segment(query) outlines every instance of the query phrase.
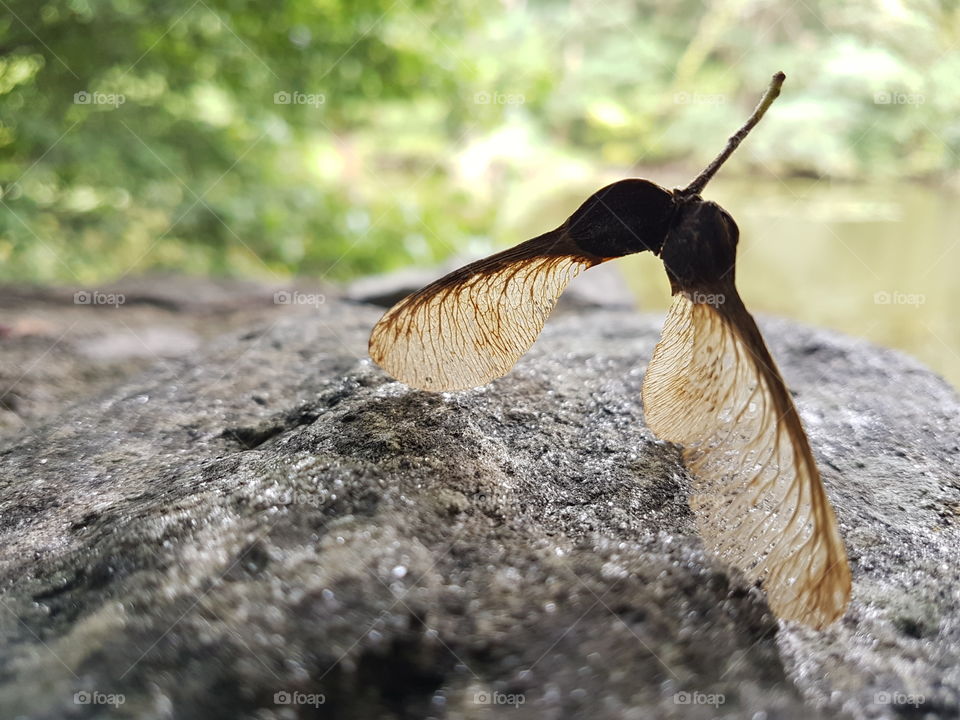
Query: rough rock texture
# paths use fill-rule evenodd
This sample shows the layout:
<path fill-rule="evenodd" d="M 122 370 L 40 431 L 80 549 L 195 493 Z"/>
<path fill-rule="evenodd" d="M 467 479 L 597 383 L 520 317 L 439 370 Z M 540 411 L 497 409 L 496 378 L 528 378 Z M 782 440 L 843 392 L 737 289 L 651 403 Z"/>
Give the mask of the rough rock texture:
<path fill-rule="evenodd" d="M 296 287 L 272 287 L 241 281 L 219 281 L 157 276 L 141 277 L 94 289 L 56 288 L 0 288 L 0 439 L 20 431 L 76 400 L 115 385 L 122 378 L 143 370 L 161 360 L 189 355 L 207 340 L 231 328 L 248 327 L 259 321 L 265 321 L 290 309 L 281 302 L 295 297 L 318 298 L 315 287 L 309 294 Z"/>
<path fill-rule="evenodd" d="M 667 718 L 956 717 L 960 711 L 960 402 L 951 387 L 909 358 L 851 339 L 774 320 L 761 323 L 796 397 L 847 540 L 854 574 L 854 602 L 843 620 L 821 633 L 774 621 L 760 591 L 703 552 L 686 505 L 688 481 L 676 447 L 657 442 L 644 426 L 639 389 L 661 320 L 623 310 L 581 307 L 556 314 L 535 347 L 506 378 L 478 390 L 438 396 L 411 390 L 388 378 L 365 357 L 366 336 L 381 309 L 332 299 L 318 308 L 295 307 L 155 365 L 0 442 L 0 707 L 4 718 L 275 718 Z"/>

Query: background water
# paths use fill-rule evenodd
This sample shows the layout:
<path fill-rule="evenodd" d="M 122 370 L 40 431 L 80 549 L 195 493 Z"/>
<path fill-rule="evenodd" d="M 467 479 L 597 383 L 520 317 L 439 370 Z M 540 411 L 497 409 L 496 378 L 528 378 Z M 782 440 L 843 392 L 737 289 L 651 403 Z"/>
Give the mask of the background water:
<path fill-rule="evenodd" d="M 772 177 L 727 179 L 722 174 L 709 185 L 704 195 L 729 211 L 740 226 L 737 285 L 750 310 L 786 316 L 813 325 L 831 328 L 907 351 L 947 378 L 955 386 L 960 386 L 960 326 L 957 317 L 960 293 L 957 276 L 960 265 L 960 209 L 955 194 L 935 186 L 906 182 L 867 185 L 811 179 L 778 180 Z M 669 285 L 660 261 L 647 253 L 615 261 L 641 309 L 667 308 L 670 300 Z M 642 173 L 669 187 L 684 185 L 690 173 L 650 171 Z M 556 212 L 575 207 L 589 190 L 558 199 Z"/>
<path fill-rule="evenodd" d="M 942 185 L 912 181 L 844 182 L 828 179 L 779 178 L 773 173 L 748 176 L 738 153 L 705 190 L 704 197 L 717 202 L 733 216 L 740 228 L 737 285 L 749 310 L 789 317 L 811 325 L 830 328 L 908 352 L 960 388 L 960 282 L 960 204 L 955 191 Z M 537 172 L 510 192 L 503 190 L 500 217 L 505 218 L 495 229 L 496 241 L 471 244 L 464 238 L 445 238 L 455 255 L 470 259 L 554 228 L 592 192 L 607 183 L 631 176 L 645 177 L 669 188 L 687 185 L 699 167 L 632 169 L 623 168 L 577 177 L 566 185 Z M 666 309 L 670 301 L 669 284 L 660 261 L 647 252 L 613 262 L 642 310 Z M 749 154 L 750 138 L 739 153 Z"/>

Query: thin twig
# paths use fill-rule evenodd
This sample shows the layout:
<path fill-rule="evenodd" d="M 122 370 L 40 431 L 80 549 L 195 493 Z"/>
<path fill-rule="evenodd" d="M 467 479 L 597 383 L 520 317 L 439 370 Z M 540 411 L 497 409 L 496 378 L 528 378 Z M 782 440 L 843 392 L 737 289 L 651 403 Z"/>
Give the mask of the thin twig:
<path fill-rule="evenodd" d="M 697 195 L 701 193 L 706 185 L 747 135 L 758 123 L 780 93 L 781 87 L 786 77 L 783 72 L 779 72 L 774 75 L 766 92 L 748 120 L 734 135 L 730 137 L 724 150 L 682 191 L 682 195 Z"/>

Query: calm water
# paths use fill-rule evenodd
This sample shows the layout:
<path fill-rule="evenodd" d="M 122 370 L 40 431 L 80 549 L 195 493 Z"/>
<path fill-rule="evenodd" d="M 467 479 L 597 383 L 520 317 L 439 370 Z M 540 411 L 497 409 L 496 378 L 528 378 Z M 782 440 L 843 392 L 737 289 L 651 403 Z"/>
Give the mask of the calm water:
<path fill-rule="evenodd" d="M 956 313 L 960 305 L 960 196 L 945 190 L 916 184 L 848 185 L 816 180 L 754 183 L 714 180 L 705 195 L 731 212 L 741 229 L 737 283 L 749 309 L 792 317 L 808 324 L 828 327 L 907 351 L 960 387 L 960 322 Z M 670 291 L 658 261 L 640 256 L 623 260 L 628 280 L 644 308 L 666 307 Z"/>

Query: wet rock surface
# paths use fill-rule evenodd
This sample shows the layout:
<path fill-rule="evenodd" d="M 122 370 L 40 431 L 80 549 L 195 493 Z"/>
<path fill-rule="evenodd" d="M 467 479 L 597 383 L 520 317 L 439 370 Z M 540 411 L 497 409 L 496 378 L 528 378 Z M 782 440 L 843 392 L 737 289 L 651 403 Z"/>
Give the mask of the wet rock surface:
<path fill-rule="evenodd" d="M 0 634 L 0 704 L 4 717 L 285 718 L 660 718 L 956 717 L 960 711 L 960 400 L 947 384 L 902 354 L 780 320 L 760 321 L 804 418 L 850 553 L 855 597 L 846 617 L 822 633 L 775 621 L 758 589 L 702 551 L 686 502 L 688 480 L 677 448 L 657 441 L 644 426 L 640 395 L 643 372 L 659 333 L 660 317 L 573 302 L 557 313 L 534 348 L 507 377 L 472 392 L 433 395 L 409 389 L 389 379 L 365 357 L 366 336 L 382 309 L 330 297 L 321 305 L 260 306 L 264 313 L 197 331 L 190 351 L 140 361 L 35 414 L 0 439 Z"/>

